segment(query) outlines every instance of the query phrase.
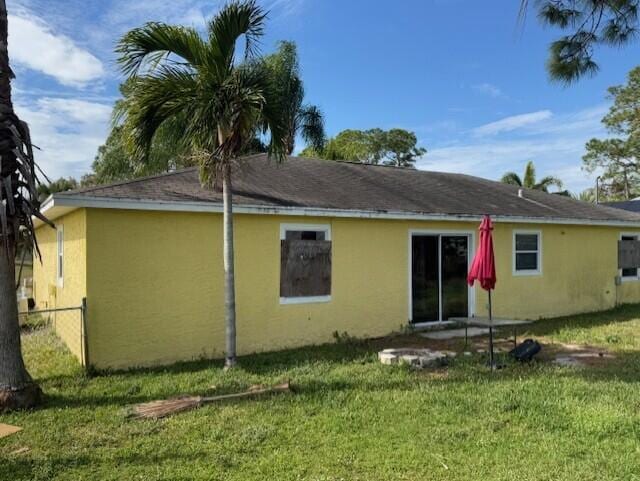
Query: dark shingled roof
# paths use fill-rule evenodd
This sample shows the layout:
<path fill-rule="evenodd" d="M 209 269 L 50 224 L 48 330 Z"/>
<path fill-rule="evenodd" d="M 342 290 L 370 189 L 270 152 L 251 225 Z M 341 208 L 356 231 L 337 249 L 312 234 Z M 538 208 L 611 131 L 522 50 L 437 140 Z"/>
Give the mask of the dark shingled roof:
<path fill-rule="evenodd" d="M 563 196 L 525 189 L 522 198 L 518 196 L 518 187 L 467 175 L 368 165 L 356 163 L 289 157 L 282 163 L 277 163 L 263 154 L 239 159 L 235 169 L 233 181 L 234 205 L 246 206 L 317 208 L 379 212 L 448 215 L 484 215 L 524 217 L 552 220 L 635 222 L 640 223 L 640 214 L 579 201 Z M 196 167 L 166 174 L 102 186 L 92 187 L 55 194 L 56 199 L 73 197 L 174 202 L 201 202 L 222 203 L 221 191 L 201 187 Z"/>
<path fill-rule="evenodd" d="M 640 199 L 636 200 L 632 200 L 613 202 L 607 202 L 603 203 L 603 205 L 632 212 L 640 213 Z"/>

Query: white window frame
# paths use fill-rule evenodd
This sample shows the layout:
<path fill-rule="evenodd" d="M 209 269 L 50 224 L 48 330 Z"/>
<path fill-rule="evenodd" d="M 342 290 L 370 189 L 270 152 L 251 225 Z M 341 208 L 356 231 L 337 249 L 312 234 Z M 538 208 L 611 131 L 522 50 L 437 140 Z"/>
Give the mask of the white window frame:
<path fill-rule="evenodd" d="M 513 276 L 542 276 L 543 242 L 542 231 L 538 230 L 522 230 L 518 229 L 513 231 L 512 238 L 512 272 Z M 537 253 L 537 269 L 517 270 L 516 268 L 516 253 Z M 516 251 L 516 239 L 517 235 L 537 235 L 538 241 L 538 249 L 534 251 Z"/>
<path fill-rule="evenodd" d="M 280 240 L 286 240 L 286 233 L 289 231 L 307 231 L 324 232 L 326 241 L 331 241 L 331 228 L 330 224 L 315 224 L 293 223 L 284 223 L 280 225 Z M 279 301 L 281 305 L 299 304 L 318 303 L 325 303 L 331 301 L 331 295 L 325 296 L 316 296 L 294 297 L 280 297 Z M 332 258 L 333 256 L 333 249 L 332 251 Z"/>
<path fill-rule="evenodd" d="M 621 282 L 625 282 L 640 281 L 640 268 L 637 268 L 635 276 L 622 276 L 623 269 L 618 269 L 618 274 L 620 278 Z M 619 240 L 622 240 L 623 237 L 633 237 L 637 240 L 640 240 L 640 232 L 620 232 L 619 236 Z"/>
<path fill-rule="evenodd" d="M 58 287 L 63 287 L 64 283 L 64 273 L 65 269 L 64 262 L 64 228 L 62 225 L 58 225 L 56 232 L 56 280 Z"/>

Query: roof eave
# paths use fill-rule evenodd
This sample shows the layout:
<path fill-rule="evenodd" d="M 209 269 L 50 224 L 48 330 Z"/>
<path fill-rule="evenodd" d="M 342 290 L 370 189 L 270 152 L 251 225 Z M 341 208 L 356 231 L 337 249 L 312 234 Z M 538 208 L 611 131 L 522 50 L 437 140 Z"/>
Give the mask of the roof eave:
<path fill-rule="evenodd" d="M 41 209 L 44 215 L 53 220 L 79 208 L 102 208 L 132 210 L 215 213 L 222 213 L 223 208 L 222 203 L 195 201 L 173 201 L 107 198 L 90 196 L 55 194 L 44 200 Z M 234 205 L 234 213 L 247 214 L 328 217 L 357 218 L 401 220 L 462 221 L 479 221 L 483 216 L 474 214 L 445 214 L 398 211 L 382 211 L 303 207 L 250 205 Z M 600 220 L 592 219 L 540 217 L 492 215 L 492 219 L 496 222 L 573 225 L 590 225 L 620 227 L 640 227 L 640 221 L 624 220 Z M 35 221 L 37 227 L 42 221 Z"/>

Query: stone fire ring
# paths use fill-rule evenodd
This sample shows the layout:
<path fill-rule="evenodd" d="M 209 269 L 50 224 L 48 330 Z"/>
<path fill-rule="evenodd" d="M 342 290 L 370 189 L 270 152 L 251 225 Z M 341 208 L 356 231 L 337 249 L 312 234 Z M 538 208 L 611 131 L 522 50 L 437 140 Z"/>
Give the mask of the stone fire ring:
<path fill-rule="evenodd" d="M 440 366 L 446 364 L 448 359 L 455 356 L 455 353 L 450 351 L 438 351 L 425 348 L 424 349 L 416 348 L 394 348 L 382 350 L 378 354 L 378 358 L 382 364 L 408 364 L 415 367 Z"/>

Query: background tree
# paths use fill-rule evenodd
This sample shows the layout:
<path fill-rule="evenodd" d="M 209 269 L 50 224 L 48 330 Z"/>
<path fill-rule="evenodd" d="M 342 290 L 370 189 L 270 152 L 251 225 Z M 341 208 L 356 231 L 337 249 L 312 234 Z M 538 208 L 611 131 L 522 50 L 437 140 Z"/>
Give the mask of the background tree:
<path fill-rule="evenodd" d="M 265 57 L 265 62 L 273 77 L 273 81 L 281 98 L 281 102 L 285 112 L 287 141 L 287 154 L 293 154 L 296 138 L 299 134 L 309 146 L 319 151 L 323 149 L 325 138 L 323 114 L 317 106 L 304 104 L 305 89 L 301 77 L 296 45 L 292 42 L 283 41 L 278 44 L 278 51 Z"/>
<path fill-rule="evenodd" d="M 409 167 L 413 168 L 416 159 L 426 153 L 426 149 L 421 147 L 417 147 L 417 139 L 414 133 L 401 129 L 392 129 L 387 132 L 386 139 L 387 158 L 384 162 L 385 165 L 390 165 L 400 167 Z"/>
<path fill-rule="evenodd" d="M 575 194 L 573 197 L 584 202 L 595 203 L 595 189 L 593 188 L 587 188 L 580 192 L 577 196 Z"/>
<path fill-rule="evenodd" d="M 609 96 L 613 101 L 608 113 L 601 120 L 609 132 L 616 136 L 605 139 L 591 139 L 586 145 L 586 152 L 583 158 L 583 167 L 586 171 L 592 173 L 599 170 L 602 181 L 601 192 L 603 198 L 614 199 L 628 199 L 634 197 L 640 190 L 640 66 L 629 71 L 627 85 L 614 86 L 608 89 Z"/>
<path fill-rule="evenodd" d="M 41 184 L 37 186 L 38 197 L 40 201 L 44 201 L 48 196 L 54 193 L 67 191 L 75 189 L 79 187 L 78 181 L 72 177 L 65 178 L 61 176 L 60 178 L 47 184 Z"/>
<path fill-rule="evenodd" d="M 585 75 L 592 75 L 598 71 L 598 65 L 594 59 L 594 49 L 600 45 L 620 47 L 635 39 L 638 27 L 638 0 L 541 0 L 534 3 L 538 18 L 544 24 L 569 32 L 550 44 L 547 69 L 552 80 L 567 83 L 573 82 Z M 524 21 L 530 0 L 520 0 L 520 19 Z"/>
<path fill-rule="evenodd" d="M 381 164 L 413 168 L 416 160 L 426 153 L 426 149 L 417 146 L 417 139 L 414 133 L 401 129 L 392 129 L 387 131 L 377 128 L 366 130 L 366 131 L 349 129 L 340 132 L 333 138 L 328 139 L 324 149 L 320 151 L 310 148 L 305 149 L 301 152 L 302 156 L 332 160 L 344 160 L 372 164 Z"/>
<path fill-rule="evenodd" d="M 598 65 L 594 59 L 594 51 L 597 46 L 623 46 L 635 39 L 638 27 L 638 0 L 541 0 L 534 3 L 538 18 L 544 24 L 559 28 L 568 33 L 550 44 L 547 69 L 552 80 L 570 83 L 585 75 L 591 75 L 598 71 Z M 520 19 L 524 21 L 530 0 L 521 0 Z"/>
<path fill-rule="evenodd" d="M 40 403 L 42 399 L 42 391 L 26 370 L 22 356 L 15 279 L 15 254 L 22 245 L 37 248 L 32 218 L 35 216 L 47 222 L 40 212 L 37 191 L 37 180 L 32 147 L 28 126 L 16 116 L 12 103 L 11 80 L 14 76 L 9 64 L 8 45 L 8 20 L 5 0 L 0 0 L 0 157 L 2 161 L 0 171 L 2 189 L 0 189 L 0 340 L 0 411 L 32 407 Z"/>
<path fill-rule="evenodd" d="M 167 134 L 167 127 L 160 128 L 154 137 L 147 157 L 143 162 L 130 155 L 124 144 L 123 125 L 116 125 L 112 129 L 104 145 L 100 146 L 92 166 L 94 176 L 92 181 L 96 184 L 103 184 L 118 181 L 133 179 L 139 177 L 158 174 L 194 165 L 195 161 L 183 144 Z"/>
<path fill-rule="evenodd" d="M 182 127 L 184 141 L 199 162 L 201 180 L 206 187 L 218 188 L 221 179 L 223 198 L 223 218 L 226 346 L 225 367 L 236 365 L 236 326 L 232 199 L 232 172 L 236 157 L 254 140 L 257 129 L 264 134 L 270 133 L 269 153 L 278 160 L 282 159 L 287 149 L 287 133 L 284 120 L 285 111 L 275 90 L 270 72 L 265 63 L 256 58 L 257 43 L 264 30 L 266 12 L 252 0 L 227 3 L 207 25 L 207 36 L 203 39 L 196 29 L 159 23 L 148 23 L 127 33 L 118 44 L 119 63 L 131 82 L 131 92 L 125 105 L 124 120 L 125 144 L 136 159 L 147 160 L 156 132 L 170 121 Z M 236 44 L 240 38 L 244 38 L 244 59 L 238 62 L 235 54 Z"/>
<path fill-rule="evenodd" d="M 547 176 L 539 180 L 536 177 L 535 167 L 533 161 L 528 161 L 525 167 L 524 176 L 521 178 L 516 172 L 508 172 L 503 175 L 500 182 L 515 185 L 529 189 L 540 190 L 546 192 L 548 192 L 549 187 L 554 186 L 561 190 L 563 184 L 562 184 L 561 180 L 553 176 Z"/>

